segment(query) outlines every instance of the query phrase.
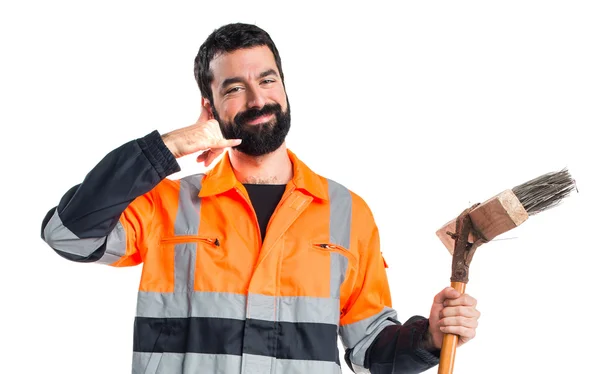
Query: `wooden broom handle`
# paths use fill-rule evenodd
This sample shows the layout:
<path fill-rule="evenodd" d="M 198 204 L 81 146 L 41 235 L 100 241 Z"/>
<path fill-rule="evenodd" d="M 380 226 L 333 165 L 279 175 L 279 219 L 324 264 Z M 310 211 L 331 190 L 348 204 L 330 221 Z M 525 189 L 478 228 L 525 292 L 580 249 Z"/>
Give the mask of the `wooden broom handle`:
<path fill-rule="evenodd" d="M 438 374 L 453 374 L 454 361 L 456 350 L 458 343 L 458 336 L 453 334 L 444 334 L 441 350 L 439 366 L 438 370 Z M 461 293 L 459 294 L 464 294 L 466 285 L 466 283 L 462 282 L 451 282 L 451 287 Z"/>

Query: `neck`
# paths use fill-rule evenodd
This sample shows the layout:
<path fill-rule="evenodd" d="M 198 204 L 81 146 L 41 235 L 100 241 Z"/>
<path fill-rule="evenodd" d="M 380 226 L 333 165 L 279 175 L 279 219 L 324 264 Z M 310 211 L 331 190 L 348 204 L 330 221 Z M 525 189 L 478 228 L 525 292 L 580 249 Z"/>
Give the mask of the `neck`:
<path fill-rule="evenodd" d="M 233 169 L 237 179 L 242 183 L 253 184 L 286 184 L 293 178 L 293 169 L 291 161 L 288 155 L 285 143 L 272 153 L 260 156 L 250 156 L 235 150 L 230 150 L 230 158 Z"/>

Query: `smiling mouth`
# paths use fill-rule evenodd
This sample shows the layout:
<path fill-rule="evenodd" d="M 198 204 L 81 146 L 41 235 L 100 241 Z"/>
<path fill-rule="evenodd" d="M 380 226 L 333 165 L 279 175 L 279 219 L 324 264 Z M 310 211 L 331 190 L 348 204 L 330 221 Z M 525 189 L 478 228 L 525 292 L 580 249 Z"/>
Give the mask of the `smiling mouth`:
<path fill-rule="evenodd" d="M 251 120 L 246 122 L 246 124 L 251 125 L 257 125 L 265 123 L 271 120 L 275 116 L 272 114 L 265 114 L 267 115 L 263 115 Z"/>

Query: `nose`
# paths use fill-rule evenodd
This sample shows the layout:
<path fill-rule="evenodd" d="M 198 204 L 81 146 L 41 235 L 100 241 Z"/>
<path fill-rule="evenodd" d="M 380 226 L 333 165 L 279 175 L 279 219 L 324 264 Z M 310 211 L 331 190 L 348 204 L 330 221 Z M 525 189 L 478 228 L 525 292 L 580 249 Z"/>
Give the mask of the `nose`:
<path fill-rule="evenodd" d="M 249 109 L 252 108 L 257 108 L 259 109 L 265 106 L 265 99 L 259 87 L 253 86 L 247 88 L 247 106 Z"/>

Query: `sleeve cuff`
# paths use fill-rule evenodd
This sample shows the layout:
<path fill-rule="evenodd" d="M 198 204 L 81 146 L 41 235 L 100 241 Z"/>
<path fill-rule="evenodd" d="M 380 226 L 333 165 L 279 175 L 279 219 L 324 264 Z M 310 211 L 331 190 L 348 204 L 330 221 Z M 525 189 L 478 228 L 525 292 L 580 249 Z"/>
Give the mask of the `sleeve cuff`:
<path fill-rule="evenodd" d="M 137 140 L 138 143 L 143 153 L 148 159 L 157 172 L 161 179 L 181 170 L 179 165 L 176 159 L 171 152 L 165 145 L 159 132 L 155 130 L 149 134 Z"/>
<path fill-rule="evenodd" d="M 426 365 L 430 367 L 432 367 L 438 365 L 439 363 L 440 350 L 431 351 L 423 349 L 416 349 L 414 352 L 415 356 L 416 356 Z"/>
<path fill-rule="evenodd" d="M 436 364 L 439 362 L 440 350 L 434 347 L 432 347 L 433 343 L 429 344 L 425 344 L 429 336 L 429 319 L 419 316 L 414 316 L 407 320 L 405 324 L 413 328 L 415 339 L 413 343 L 417 355 L 426 362 L 430 364 Z"/>
<path fill-rule="evenodd" d="M 378 373 L 392 374 L 401 373 L 420 373 L 429 369 L 439 364 L 439 359 L 440 351 L 434 348 L 427 347 L 427 335 L 429 327 L 429 320 L 421 316 L 413 316 L 403 325 L 399 323 L 386 327 L 371 346 L 367 352 L 365 359 L 365 367 L 373 373 Z"/>

